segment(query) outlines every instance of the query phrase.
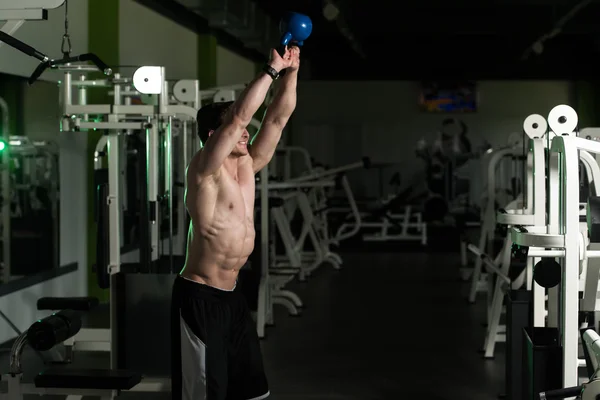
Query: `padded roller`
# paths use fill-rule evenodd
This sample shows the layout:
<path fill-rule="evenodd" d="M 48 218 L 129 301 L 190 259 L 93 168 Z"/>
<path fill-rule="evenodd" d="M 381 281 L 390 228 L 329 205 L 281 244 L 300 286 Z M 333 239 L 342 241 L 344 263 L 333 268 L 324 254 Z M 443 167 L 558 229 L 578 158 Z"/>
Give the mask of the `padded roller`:
<path fill-rule="evenodd" d="M 72 310 L 63 310 L 36 322 L 27 330 L 27 339 L 30 346 L 36 350 L 41 351 L 46 351 L 61 343 L 77 334 L 82 327 L 81 312 Z"/>

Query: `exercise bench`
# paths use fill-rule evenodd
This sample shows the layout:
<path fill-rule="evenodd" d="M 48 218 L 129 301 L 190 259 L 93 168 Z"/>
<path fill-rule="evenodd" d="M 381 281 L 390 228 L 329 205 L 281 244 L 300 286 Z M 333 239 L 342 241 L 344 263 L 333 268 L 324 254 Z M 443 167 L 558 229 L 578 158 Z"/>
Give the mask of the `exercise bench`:
<path fill-rule="evenodd" d="M 70 398 L 86 396 L 92 396 L 99 397 L 103 400 L 112 400 L 122 391 L 131 390 L 143 380 L 141 374 L 125 370 L 95 369 L 76 369 L 71 366 L 53 367 L 38 374 L 34 379 L 34 383 L 22 383 L 23 373 L 21 358 L 24 349 L 28 346 L 37 351 L 46 351 L 78 334 L 81 329 L 83 311 L 77 310 L 65 309 L 36 322 L 26 331 L 19 336 L 13 345 L 10 356 L 10 372 L 2 377 L 8 383 L 6 391 L 0 397 L 9 400 L 23 400 L 25 395 L 64 395 Z M 78 306 L 86 303 L 82 300 L 78 300 Z"/>

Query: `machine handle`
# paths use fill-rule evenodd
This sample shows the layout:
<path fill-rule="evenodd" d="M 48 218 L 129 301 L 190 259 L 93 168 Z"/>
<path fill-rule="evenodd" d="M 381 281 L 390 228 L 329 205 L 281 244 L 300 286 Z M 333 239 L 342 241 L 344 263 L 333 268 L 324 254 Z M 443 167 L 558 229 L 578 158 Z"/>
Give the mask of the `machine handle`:
<path fill-rule="evenodd" d="M 559 389 L 551 390 L 545 392 L 541 392 L 539 396 L 540 400 L 561 400 L 570 397 L 575 397 L 580 395 L 582 390 L 583 390 L 583 386 L 578 386 L 576 387 L 572 387 Z"/>
<path fill-rule="evenodd" d="M 0 31 L 0 40 L 10 46 L 24 53 L 25 54 L 35 58 L 41 61 L 46 61 L 49 59 L 45 55 L 41 53 L 32 47 L 8 34 L 4 32 Z"/>

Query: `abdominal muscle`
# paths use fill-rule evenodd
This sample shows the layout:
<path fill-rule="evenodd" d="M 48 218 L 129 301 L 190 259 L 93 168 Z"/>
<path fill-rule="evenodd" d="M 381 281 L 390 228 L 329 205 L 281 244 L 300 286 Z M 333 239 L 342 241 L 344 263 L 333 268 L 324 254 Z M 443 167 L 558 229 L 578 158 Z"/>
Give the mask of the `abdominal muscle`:
<path fill-rule="evenodd" d="M 196 223 L 200 226 L 194 226 L 193 220 L 190 224 L 188 235 L 187 253 L 185 266 L 181 274 L 189 279 L 225 290 L 231 290 L 235 287 L 240 268 L 244 265 L 254 248 L 255 231 L 252 215 L 252 209 L 246 210 L 243 204 L 237 204 L 230 210 L 226 205 L 217 203 L 213 217 Z"/>

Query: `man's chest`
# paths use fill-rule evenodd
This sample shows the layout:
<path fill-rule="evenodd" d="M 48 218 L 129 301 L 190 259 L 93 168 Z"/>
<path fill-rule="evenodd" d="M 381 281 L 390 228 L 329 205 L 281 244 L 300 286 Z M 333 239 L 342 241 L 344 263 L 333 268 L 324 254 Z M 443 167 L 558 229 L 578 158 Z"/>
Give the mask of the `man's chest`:
<path fill-rule="evenodd" d="M 252 172 L 248 173 L 247 171 L 239 171 L 236 177 L 229 174 L 225 174 L 220 178 L 222 179 L 220 187 L 220 197 L 222 201 L 229 202 L 234 208 L 242 207 L 246 210 L 252 210 L 254 206 L 255 192 L 255 180 Z"/>

